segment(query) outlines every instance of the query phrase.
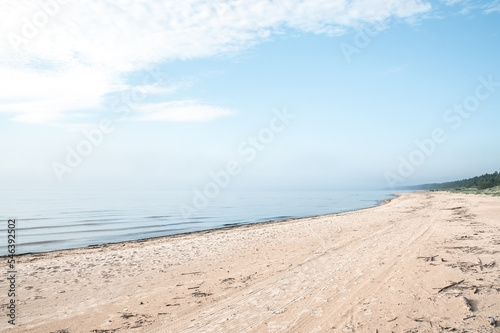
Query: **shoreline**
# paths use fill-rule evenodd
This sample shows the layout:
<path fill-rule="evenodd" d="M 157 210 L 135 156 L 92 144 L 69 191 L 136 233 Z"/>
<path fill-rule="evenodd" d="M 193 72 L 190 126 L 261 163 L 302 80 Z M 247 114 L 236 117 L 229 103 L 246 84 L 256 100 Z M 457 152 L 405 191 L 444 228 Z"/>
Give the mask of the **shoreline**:
<path fill-rule="evenodd" d="M 17 266 L 18 309 L 16 327 L 11 327 L 5 320 L 0 322 L 0 331 L 25 332 L 115 332 L 216 332 L 222 330 L 232 332 L 363 332 L 367 331 L 434 332 L 439 327 L 459 331 L 492 332 L 489 317 L 500 321 L 500 220 L 500 198 L 446 193 L 419 192 L 401 194 L 385 204 L 359 210 L 316 217 L 276 222 L 260 223 L 154 239 L 28 255 L 19 258 Z"/>
<path fill-rule="evenodd" d="M 215 231 L 222 230 L 245 227 L 248 226 L 281 223 L 305 219 L 330 216 L 369 209 L 384 205 L 397 198 L 401 194 L 412 192 L 405 192 L 397 194 L 391 194 L 393 198 L 377 200 L 377 204 L 367 207 L 351 210 L 342 211 L 334 213 L 316 215 L 284 219 L 282 220 L 270 220 L 259 222 L 251 222 L 232 225 L 219 227 L 211 229 L 192 231 L 175 234 L 128 240 L 113 242 L 94 244 L 85 246 L 36 252 L 28 252 L 14 255 L 20 257 L 30 255 L 46 254 L 64 251 L 80 250 L 90 248 L 90 249 L 99 248 L 104 248 L 111 245 L 117 245 L 131 243 L 142 243 L 150 241 L 172 238 L 190 235 L 203 234 Z M 0 259 L 9 257 L 7 255 L 0 255 Z"/>

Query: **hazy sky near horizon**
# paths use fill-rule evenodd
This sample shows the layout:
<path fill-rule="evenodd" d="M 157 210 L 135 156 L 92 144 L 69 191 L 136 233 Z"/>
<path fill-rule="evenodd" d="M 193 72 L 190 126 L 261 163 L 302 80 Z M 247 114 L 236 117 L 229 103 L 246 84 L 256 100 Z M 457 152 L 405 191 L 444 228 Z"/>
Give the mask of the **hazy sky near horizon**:
<path fill-rule="evenodd" d="M 0 2 L 0 183 L 3 189 L 108 189 L 203 190 L 210 182 L 222 189 L 283 189 L 306 190 L 367 189 L 461 179 L 500 169 L 500 1 L 444 0 L 354 1 L 334 0 L 145 1 L 63 0 L 26 1 L 9 0 Z"/>

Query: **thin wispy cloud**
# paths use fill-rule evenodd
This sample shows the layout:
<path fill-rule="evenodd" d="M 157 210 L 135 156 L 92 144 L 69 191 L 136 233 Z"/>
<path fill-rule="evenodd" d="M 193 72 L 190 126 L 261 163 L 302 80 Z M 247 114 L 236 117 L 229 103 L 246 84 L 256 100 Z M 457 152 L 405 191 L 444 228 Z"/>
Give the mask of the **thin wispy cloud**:
<path fill-rule="evenodd" d="M 497 12 L 500 12 L 500 1 L 497 0 L 490 3 L 484 5 L 483 10 L 484 8 L 485 13 L 489 14 Z"/>
<path fill-rule="evenodd" d="M 196 100 L 183 100 L 179 101 L 148 104 L 143 104 L 138 107 L 136 115 L 127 120 L 142 121 L 158 121 L 181 122 L 203 122 L 212 120 L 218 118 L 232 115 L 235 111 L 217 106 L 208 105 Z"/>
<path fill-rule="evenodd" d="M 486 14 L 490 14 L 496 12 L 500 12 L 500 0 L 489 1 L 489 2 L 473 0 L 441 0 L 441 2 L 447 6 L 459 6 L 459 13 L 465 15 L 470 13 L 473 11 L 478 10 Z"/>
<path fill-rule="evenodd" d="M 464 2 L 464 0 L 442 0 L 440 1 L 446 5 L 450 6 Z"/>
<path fill-rule="evenodd" d="M 262 0 L 220 1 L 145 1 L 141 2 L 88 0 L 79 2 L 56 0 L 41 2 L 10 0 L 0 2 L 0 90 L 0 112 L 12 114 L 12 120 L 36 123 L 65 120 L 69 111 L 100 108 L 106 95 L 130 88 L 134 83 L 125 83 L 127 74 L 142 70 L 152 65 L 182 59 L 197 59 L 246 49 L 271 38 L 286 28 L 308 33 L 339 35 L 348 28 L 367 22 L 383 21 L 390 17 L 411 18 L 431 10 L 429 2 L 415 0 L 375 1 L 358 0 L 352 1 L 339 0 L 277 1 Z M 157 111 L 167 106 L 165 101 L 155 106 L 150 105 L 141 107 L 154 109 L 157 120 L 174 121 L 193 121 L 192 119 L 215 119 L 220 112 L 214 112 L 212 107 L 191 106 L 183 109 L 182 115 Z"/>

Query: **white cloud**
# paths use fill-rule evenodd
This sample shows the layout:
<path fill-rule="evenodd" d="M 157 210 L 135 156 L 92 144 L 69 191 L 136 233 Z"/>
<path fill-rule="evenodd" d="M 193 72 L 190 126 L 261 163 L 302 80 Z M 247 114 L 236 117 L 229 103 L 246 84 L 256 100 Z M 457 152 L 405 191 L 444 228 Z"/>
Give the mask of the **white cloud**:
<path fill-rule="evenodd" d="M 217 106 L 205 105 L 196 100 L 182 100 L 184 101 L 167 102 L 151 104 L 141 104 L 136 110 L 141 114 L 128 120 L 151 121 L 189 122 L 199 122 L 208 121 L 217 118 L 231 115 L 235 112 L 231 110 L 223 108 Z"/>
<path fill-rule="evenodd" d="M 342 33 L 347 28 L 366 22 L 383 21 L 389 17 L 408 18 L 430 10 L 430 5 L 423 0 L 284 0 L 280 1 L 262 0 L 192 0 L 178 1 L 84 0 L 80 1 L 50 0 L 39 2 L 28 0 L 5 0 L 0 3 L 0 88 L 8 88 L 1 92 L 10 98 L 7 102 L 2 98 L 0 112 L 14 112 L 16 120 L 37 122 L 61 117 L 68 111 L 99 106 L 104 95 L 125 86 L 123 79 L 125 74 L 140 70 L 157 63 L 178 59 L 191 59 L 238 51 L 252 46 L 288 28 L 306 32 L 334 35 Z"/>
<path fill-rule="evenodd" d="M 98 108 L 101 104 L 103 95 L 109 92 L 122 89 L 123 85 L 113 82 L 113 75 L 108 72 L 100 71 L 94 68 L 76 66 L 60 72 L 55 71 L 45 72 L 33 71 L 26 68 L 10 68 L 0 67 L 0 112 L 14 114 L 14 120 L 33 123 L 61 121 L 66 111 L 84 110 Z"/>

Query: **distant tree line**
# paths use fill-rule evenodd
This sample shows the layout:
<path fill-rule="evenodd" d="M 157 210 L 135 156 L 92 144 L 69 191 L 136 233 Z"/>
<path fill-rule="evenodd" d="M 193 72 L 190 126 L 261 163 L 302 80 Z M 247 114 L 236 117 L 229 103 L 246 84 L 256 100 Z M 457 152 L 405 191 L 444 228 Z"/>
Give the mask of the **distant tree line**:
<path fill-rule="evenodd" d="M 500 185 L 500 174 L 497 172 L 490 174 L 487 173 L 482 175 L 471 178 L 456 181 L 441 183 L 419 185 L 413 187 L 413 189 L 428 190 L 442 190 L 447 189 L 466 188 L 470 188 L 485 189 L 493 187 Z"/>

